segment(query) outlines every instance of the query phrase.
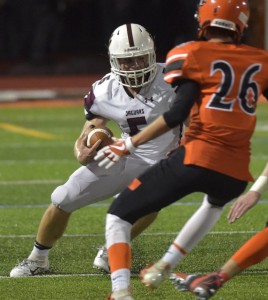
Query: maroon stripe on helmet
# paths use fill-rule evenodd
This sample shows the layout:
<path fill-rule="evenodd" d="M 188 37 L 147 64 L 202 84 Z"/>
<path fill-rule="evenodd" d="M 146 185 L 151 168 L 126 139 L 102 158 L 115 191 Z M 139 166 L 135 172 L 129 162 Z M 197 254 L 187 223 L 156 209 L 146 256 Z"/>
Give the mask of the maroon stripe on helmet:
<path fill-rule="evenodd" d="M 131 24 L 126 24 L 127 28 L 127 32 L 128 36 L 129 44 L 130 47 L 134 47 L 134 42 L 131 26 Z"/>

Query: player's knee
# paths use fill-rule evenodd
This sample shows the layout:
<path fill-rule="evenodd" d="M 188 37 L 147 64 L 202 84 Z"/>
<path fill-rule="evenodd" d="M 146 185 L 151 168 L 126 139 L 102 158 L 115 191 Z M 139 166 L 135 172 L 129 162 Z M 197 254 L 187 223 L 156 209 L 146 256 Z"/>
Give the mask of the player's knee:
<path fill-rule="evenodd" d="M 130 241 L 130 235 L 132 224 L 128 223 L 128 222 L 123 220 L 119 217 L 111 214 L 107 214 L 106 225 L 106 233 L 107 247 L 109 248 L 112 244 L 121 243 L 129 243 Z"/>
<path fill-rule="evenodd" d="M 70 209 L 68 209 L 69 204 L 72 202 L 68 188 L 64 185 L 61 185 L 56 188 L 51 195 L 51 202 L 58 208 L 66 212 L 71 212 Z"/>

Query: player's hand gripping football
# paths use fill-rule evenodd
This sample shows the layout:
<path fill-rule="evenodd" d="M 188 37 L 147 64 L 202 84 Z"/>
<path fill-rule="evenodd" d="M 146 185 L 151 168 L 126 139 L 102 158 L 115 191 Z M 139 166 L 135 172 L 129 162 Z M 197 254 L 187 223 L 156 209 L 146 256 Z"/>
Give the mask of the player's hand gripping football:
<path fill-rule="evenodd" d="M 77 159 L 82 165 L 86 165 L 92 161 L 93 161 L 94 157 L 95 156 L 97 152 L 97 148 L 98 148 L 101 142 L 101 140 L 99 140 L 91 147 L 90 148 L 86 146 L 87 140 L 87 133 L 85 132 L 84 131 L 76 142 L 74 152 L 75 150 L 75 155 Z"/>
<path fill-rule="evenodd" d="M 104 167 L 108 169 L 114 165 L 114 164 L 120 160 L 120 158 L 124 156 L 134 152 L 136 148 L 135 147 L 132 143 L 131 138 L 129 137 L 125 140 L 120 140 L 114 144 L 105 147 L 98 151 L 96 156 L 93 158 L 97 161 L 100 161 L 98 165 L 100 167 Z"/>

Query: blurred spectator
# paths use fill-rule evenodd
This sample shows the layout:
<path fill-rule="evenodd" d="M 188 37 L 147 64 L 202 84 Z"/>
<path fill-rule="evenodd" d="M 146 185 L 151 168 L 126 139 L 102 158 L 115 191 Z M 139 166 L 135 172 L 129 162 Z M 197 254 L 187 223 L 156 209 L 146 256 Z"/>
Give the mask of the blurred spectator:
<path fill-rule="evenodd" d="M 199 0 L 186 0 L 188 1 L 180 0 L 162 0 L 157 14 L 154 14 L 155 17 L 154 21 L 156 26 L 154 31 L 156 35 L 156 45 L 158 45 L 160 52 L 166 55 L 168 51 L 176 45 L 193 40 L 197 40 L 197 22 L 194 17 Z"/>
<path fill-rule="evenodd" d="M 5 0 L 2 13 L 5 21 L 5 31 L 2 35 L 6 46 L 5 53 L 8 58 L 13 59 L 25 59 L 34 64 L 45 64 L 54 60 L 59 50 L 60 37 L 62 29 L 62 16 L 65 6 L 64 0 Z"/>
<path fill-rule="evenodd" d="M 171 49 L 174 45 L 191 40 L 197 39 L 197 23 L 194 16 L 199 0 L 145 0 L 112 0 L 108 1 L 104 0 L 99 0 L 100 10 L 100 18 L 101 22 L 98 22 L 98 25 L 102 26 L 102 41 L 108 40 L 111 29 L 128 22 L 141 24 L 151 32 L 154 36 L 155 41 L 158 46 L 157 52 L 161 59 L 163 59 L 169 49 Z"/>
<path fill-rule="evenodd" d="M 188 41 L 196 38 L 197 32 L 196 22 L 193 17 L 198 0 L 108 0 L 0 0 L 0 58 L 23 63 L 17 67 L 15 72 L 23 73 L 27 66 L 47 66 L 56 62 L 67 62 L 68 58 L 72 57 L 72 64 L 65 67 L 61 65 L 59 68 L 50 68 L 49 72 L 55 72 L 60 69 L 65 72 L 76 64 L 75 72 L 79 72 L 78 68 L 82 67 L 84 72 L 91 69 L 89 61 L 93 61 L 95 70 L 99 60 L 106 61 L 107 57 L 107 50 L 103 46 L 109 38 L 111 30 L 124 23 L 138 23 L 146 27 L 153 35 L 157 45 L 158 61 L 164 61 L 167 51 L 172 48 L 175 44 Z M 88 64 L 83 64 L 82 59 L 87 59 Z M 49 71 L 44 67 L 41 71 Z M 26 71 L 31 73 L 31 68 Z"/>
<path fill-rule="evenodd" d="M 135 3 L 135 6 L 138 5 L 136 1 L 130 0 L 112 0 L 108 1 L 104 0 L 99 0 L 98 3 L 99 8 L 98 11 L 100 12 L 98 25 L 100 25 L 101 31 L 101 39 L 107 43 L 111 34 L 112 28 L 116 28 L 121 25 L 127 23 L 135 23 L 135 21 L 132 17 L 133 13 L 132 14 L 133 8 L 133 3 Z M 142 5 L 142 10 L 144 9 L 144 5 Z M 142 2 L 146 3 L 148 0 Z"/>
<path fill-rule="evenodd" d="M 33 28 L 32 43 L 29 54 L 30 61 L 35 64 L 41 64 L 52 63 L 57 57 L 60 45 L 63 22 L 63 13 L 65 10 L 65 4 L 64 0 L 29 0 L 32 1 L 33 23 Z"/>

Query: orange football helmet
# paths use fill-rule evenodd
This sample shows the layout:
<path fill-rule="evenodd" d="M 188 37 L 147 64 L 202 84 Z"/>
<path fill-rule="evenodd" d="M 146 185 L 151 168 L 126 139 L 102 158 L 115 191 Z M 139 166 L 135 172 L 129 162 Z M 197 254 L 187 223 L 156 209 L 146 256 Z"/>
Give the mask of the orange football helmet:
<path fill-rule="evenodd" d="M 244 30 L 247 26 L 248 21 L 249 17 L 249 5 L 247 0 L 201 0 L 199 4 L 198 9 L 196 16 L 199 24 L 199 37 L 202 38 L 205 29 L 210 26 L 213 27 L 217 27 L 229 30 L 236 32 L 237 36 L 237 40 L 240 40 Z"/>

